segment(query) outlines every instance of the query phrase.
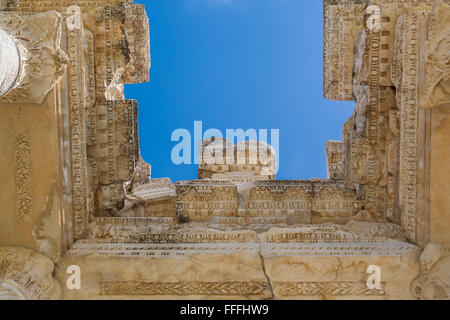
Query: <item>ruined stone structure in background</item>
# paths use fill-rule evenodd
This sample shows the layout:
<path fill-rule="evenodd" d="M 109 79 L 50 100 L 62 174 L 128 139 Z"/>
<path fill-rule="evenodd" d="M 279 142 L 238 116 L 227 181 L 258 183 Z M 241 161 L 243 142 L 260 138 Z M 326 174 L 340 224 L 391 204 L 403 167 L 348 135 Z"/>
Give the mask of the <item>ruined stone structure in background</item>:
<path fill-rule="evenodd" d="M 355 112 L 343 126 L 343 140 L 326 142 L 328 179 L 276 181 L 276 155 L 270 146 L 252 141 L 235 145 L 224 139 L 207 139 L 200 145 L 198 180 L 173 182 L 169 179 L 151 179 L 151 167 L 140 157 L 137 124 L 137 101 L 124 99 L 123 85 L 149 81 L 150 61 L 149 24 L 144 7 L 129 0 L 0 0 L 0 126 L 0 187 L 0 299 L 118 299 L 122 298 L 153 299 L 215 298 L 240 299 L 448 299 L 450 294 L 450 254 L 449 149 L 450 123 L 450 3 L 442 0 L 324 0 L 324 96 L 336 100 L 356 100 Z M 80 266 L 81 288 L 72 290 L 66 286 L 68 266 Z M 380 267 L 381 285 L 370 286 L 370 266 Z"/>

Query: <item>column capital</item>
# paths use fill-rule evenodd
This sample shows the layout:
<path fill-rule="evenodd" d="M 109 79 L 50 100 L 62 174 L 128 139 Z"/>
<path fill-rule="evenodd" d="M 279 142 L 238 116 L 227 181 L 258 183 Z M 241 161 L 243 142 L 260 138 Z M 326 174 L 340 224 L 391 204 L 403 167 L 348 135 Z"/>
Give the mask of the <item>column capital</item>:
<path fill-rule="evenodd" d="M 48 93 L 60 79 L 65 72 L 68 61 L 66 54 L 60 48 L 62 25 L 62 15 L 55 11 L 49 11 L 35 14 L 17 12 L 0 12 L 0 36 L 2 40 L 0 44 L 0 70 L 8 70 L 1 73 L 0 84 L 0 103 L 21 103 L 42 104 Z"/>

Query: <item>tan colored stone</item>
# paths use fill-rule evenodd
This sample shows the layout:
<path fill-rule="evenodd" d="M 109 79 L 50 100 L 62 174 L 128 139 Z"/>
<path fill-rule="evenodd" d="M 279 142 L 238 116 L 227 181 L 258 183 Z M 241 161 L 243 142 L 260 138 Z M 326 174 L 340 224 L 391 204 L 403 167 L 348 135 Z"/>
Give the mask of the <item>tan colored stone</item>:
<path fill-rule="evenodd" d="M 52 276 L 54 267 L 53 262 L 49 259 L 28 249 L 7 247 L 0 247 L 0 300 L 53 300 L 61 298 L 61 288 L 58 282 Z"/>
<path fill-rule="evenodd" d="M 148 81 L 150 64 L 149 23 L 144 7 L 131 1 L 81 0 L 5 0 L 0 2 L 0 107 L 4 115 L 0 119 L 0 202 L 0 247 L 0 272 L 0 299 L 195 299 L 449 299 L 449 187 L 449 68 L 448 49 L 450 21 L 448 1 L 410 0 L 324 0 L 324 96 L 333 100 L 355 100 L 355 110 L 343 127 L 343 141 L 330 141 L 325 144 L 328 179 L 275 180 L 276 154 L 272 147 L 252 141 L 236 143 L 217 138 L 201 141 L 198 180 L 173 182 L 169 179 L 151 179 L 151 167 L 140 156 L 137 122 L 137 101 L 124 99 L 123 85 Z M 65 287 L 70 264 L 81 267 L 81 289 L 72 291 Z M 368 281 L 373 268 L 380 271 L 381 286 L 373 288 Z M 380 20 L 378 25 L 367 24 L 368 19 Z M 57 281 L 51 277 L 55 266 Z"/>

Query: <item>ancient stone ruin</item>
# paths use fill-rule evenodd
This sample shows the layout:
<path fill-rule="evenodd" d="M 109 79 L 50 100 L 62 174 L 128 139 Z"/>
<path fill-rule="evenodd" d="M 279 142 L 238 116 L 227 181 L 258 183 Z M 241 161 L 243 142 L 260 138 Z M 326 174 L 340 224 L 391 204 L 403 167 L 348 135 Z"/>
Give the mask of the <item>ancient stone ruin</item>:
<path fill-rule="evenodd" d="M 137 124 L 138 102 L 124 99 L 123 85 L 148 82 L 150 65 L 149 23 L 144 6 L 125 0 L 0 0 L 0 201 L 0 299 L 207 299 L 450 299 L 450 283 L 450 1 L 438 0 L 324 0 L 324 97 L 335 100 L 355 100 L 354 113 L 343 126 L 343 140 L 326 142 L 328 179 L 280 181 L 275 179 L 275 155 L 269 145 L 247 143 L 236 146 L 225 140 L 207 140 L 202 143 L 197 180 L 173 182 L 169 179 L 151 179 L 151 167 L 140 157 Z M 245 159 L 232 165 L 216 161 L 216 151 L 231 150 L 226 156 Z M 74 266 L 82 272 L 79 289 L 67 283 Z M 261 149 L 267 153 L 263 162 L 260 156 Z"/>

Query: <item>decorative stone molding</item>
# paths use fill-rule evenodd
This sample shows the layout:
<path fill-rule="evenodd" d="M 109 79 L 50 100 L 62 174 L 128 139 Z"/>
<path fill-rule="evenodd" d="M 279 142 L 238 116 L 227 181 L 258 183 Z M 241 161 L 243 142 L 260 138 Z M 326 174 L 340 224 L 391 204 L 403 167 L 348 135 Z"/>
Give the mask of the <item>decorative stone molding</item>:
<path fill-rule="evenodd" d="M 420 98 L 422 108 L 431 108 L 435 106 L 450 106 L 450 15 L 450 4 L 442 3 L 436 3 L 428 20 L 429 24 L 428 39 L 423 57 L 424 62 L 421 65 L 424 76 L 424 82 L 421 87 Z"/>
<path fill-rule="evenodd" d="M 353 45 L 356 34 L 360 31 L 364 29 L 364 9 L 370 0 L 324 0 L 324 84 L 323 86 L 325 98 L 335 100 L 353 100 L 352 83 L 353 81 L 352 74 L 354 63 L 354 54 Z"/>
<path fill-rule="evenodd" d="M 20 248 L 0 247 L 0 300 L 53 300 L 61 298 L 61 288 L 58 282 L 52 276 L 54 265 L 48 258 L 28 249 Z"/>
<path fill-rule="evenodd" d="M 33 122 L 22 112 L 17 119 L 31 127 L 10 132 L 11 179 L 14 184 L 11 193 L 13 218 L 11 225 L 21 231 L 30 229 L 40 248 L 50 232 L 63 238 L 56 274 L 61 283 L 67 278 L 66 267 L 75 263 L 83 268 L 83 290 L 64 290 L 64 298 L 182 296 L 328 298 L 400 298 L 445 299 L 449 297 L 449 246 L 429 244 L 419 261 L 420 246 L 437 236 L 430 222 L 444 225 L 445 213 L 423 212 L 421 202 L 432 194 L 430 170 L 421 169 L 436 151 L 423 146 L 434 130 L 422 117 L 438 114 L 431 124 L 438 126 L 446 114 L 439 113 L 448 101 L 449 77 L 448 44 L 450 18 L 448 0 L 325 0 L 324 63 L 324 96 L 336 100 L 355 100 L 355 111 L 344 125 L 342 141 L 328 141 L 326 147 L 328 179 L 295 180 L 285 181 L 275 180 L 276 158 L 274 150 L 267 145 L 250 142 L 233 143 L 223 139 L 205 139 L 200 147 L 198 180 L 173 183 L 168 179 L 151 179 L 151 167 L 140 157 L 136 101 L 123 98 L 123 85 L 148 81 L 150 62 L 148 19 L 143 6 L 128 0 L 0 0 L 0 61 L 0 103 L 20 103 L 21 109 L 27 110 L 27 104 L 50 103 L 46 96 L 67 68 L 67 76 L 58 86 L 51 104 L 58 112 L 42 119 L 55 125 L 50 134 L 63 144 L 56 158 L 64 159 L 64 170 L 56 166 L 55 176 L 62 177 L 64 191 L 54 198 L 50 192 L 44 211 L 53 222 L 44 224 L 39 212 L 39 198 L 45 198 L 47 179 L 35 171 L 35 156 L 41 147 L 34 137 Z M 59 285 L 52 277 L 53 264 L 46 258 L 25 249 L 4 247 L 0 252 L 0 299 L 51 299 L 61 297 Z M 369 3 L 381 7 L 381 28 L 370 29 L 365 22 L 365 10 Z M 377 264 L 383 271 L 381 289 L 366 288 L 367 268 Z M 269 149 L 266 163 L 260 160 L 259 151 Z M 422 228 L 429 233 L 420 241 Z M 59 45 L 67 51 L 68 61 Z"/>
<path fill-rule="evenodd" d="M 327 168 L 327 175 L 328 179 L 334 179 L 339 180 L 345 178 L 344 153 L 344 144 L 340 141 L 327 141 L 325 146 L 326 150 Z"/>
<path fill-rule="evenodd" d="M 239 282 L 235 281 L 225 282 L 157 282 L 131 281 L 126 281 L 124 282 L 102 282 L 100 295 L 105 296 L 130 295 L 141 296 L 139 295 L 148 296 L 168 295 L 181 296 L 204 296 L 208 295 L 215 296 L 257 296 L 267 294 L 270 288 L 268 282 L 259 281 Z"/>
<path fill-rule="evenodd" d="M 6 74 L 7 82 L 4 87 L 0 88 L 0 103 L 21 103 L 42 104 L 48 93 L 64 74 L 68 63 L 67 56 L 61 49 L 62 16 L 55 10 L 36 14 L 12 12 L 0 12 L 0 25 L 2 40 L 1 58 L 0 64 L 8 63 L 13 68 Z"/>
<path fill-rule="evenodd" d="M 327 282 L 275 282 L 274 285 L 279 288 L 280 296 L 292 297 L 305 296 L 322 296 L 326 295 L 337 296 L 361 296 L 365 297 L 374 296 L 385 296 L 387 295 L 384 289 L 369 289 L 366 283 L 362 282 L 353 282 L 347 281 L 343 282 L 335 281 L 331 281 Z"/>
<path fill-rule="evenodd" d="M 418 299 L 431 300 L 450 300 L 450 247 L 447 245 L 442 245 L 430 243 L 423 252 L 420 258 L 420 264 L 421 268 L 420 277 L 415 280 L 412 285 L 412 292 Z"/>
<path fill-rule="evenodd" d="M 16 134 L 16 141 L 15 163 L 16 175 L 16 208 L 17 220 L 19 224 L 30 220 L 32 215 L 32 205 L 31 168 L 31 150 L 30 139 L 27 134 Z"/>
<path fill-rule="evenodd" d="M 195 181 L 182 181 L 175 183 L 177 195 L 176 209 L 179 221 L 205 221 L 214 216 L 237 216 L 238 202 L 237 186 L 228 181 L 214 180 L 197 180 Z"/>

